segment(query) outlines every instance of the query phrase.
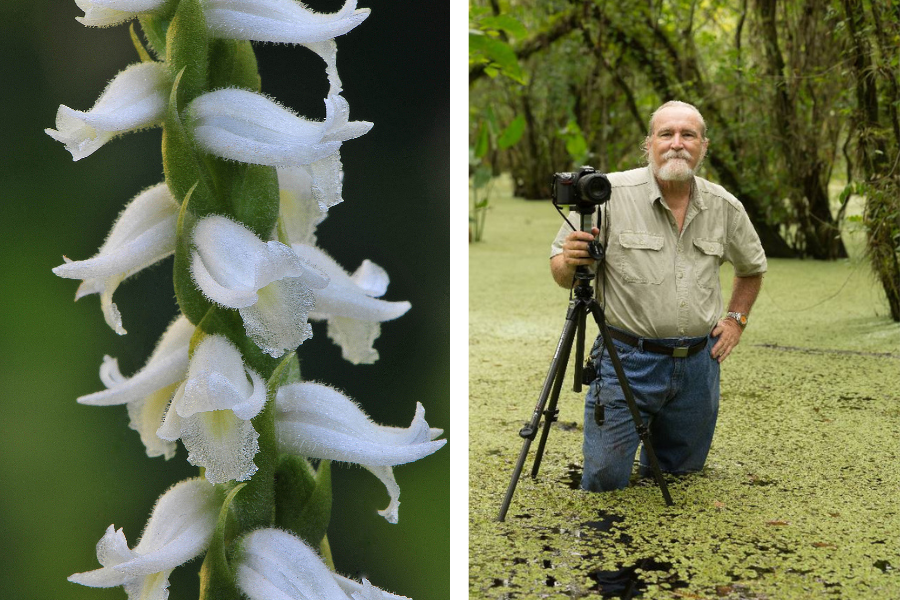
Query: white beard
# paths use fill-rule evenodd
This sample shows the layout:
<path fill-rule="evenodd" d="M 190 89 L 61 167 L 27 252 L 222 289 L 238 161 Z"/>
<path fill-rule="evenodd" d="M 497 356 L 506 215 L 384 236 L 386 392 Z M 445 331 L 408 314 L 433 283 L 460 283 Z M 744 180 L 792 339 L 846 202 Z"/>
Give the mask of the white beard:
<path fill-rule="evenodd" d="M 650 161 L 653 173 L 660 181 L 673 181 L 682 182 L 689 181 L 694 177 L 695 169 L 690 168 L 688 160 L 683 157 L 686 152 L 682 153 L 680 157 L 676 151 L 669 151 L 661 157 L 663 162 L 661 166 L 654 161 Z M 700 163 L 698 162 L 698 168 Z"/>

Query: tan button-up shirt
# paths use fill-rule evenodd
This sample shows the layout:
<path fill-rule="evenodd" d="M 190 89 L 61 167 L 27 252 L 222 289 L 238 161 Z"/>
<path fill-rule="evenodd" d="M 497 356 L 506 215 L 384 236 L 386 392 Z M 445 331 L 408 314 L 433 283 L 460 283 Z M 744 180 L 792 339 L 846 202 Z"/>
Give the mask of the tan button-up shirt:
<path fill-rule="evenodd" d="M 733 265 L 736 277 L 765 273 L 767 261 L 759 239 L 741 203 L 722 187 L 696 176 L 681 232 L 648 167 L 608 175 L 612 188 L 611 199 L 594 214 L 593 222 L 596 227 L 597 213 L 601 216 L 600 239 L 606 250 L 605 277 L 597 276 L 597 296 L 604 304 L 608 324 L 647 338 L 696 337 L 708 334 L 724 313 L 718 267 L 726 260 Z M 573 229 L 564 223 L 552 245 L 551 257 L 561 253 L 565 238 Z M 579 213 L 571 212 L 568 219 L 576 229 L 580 228 Z"/>

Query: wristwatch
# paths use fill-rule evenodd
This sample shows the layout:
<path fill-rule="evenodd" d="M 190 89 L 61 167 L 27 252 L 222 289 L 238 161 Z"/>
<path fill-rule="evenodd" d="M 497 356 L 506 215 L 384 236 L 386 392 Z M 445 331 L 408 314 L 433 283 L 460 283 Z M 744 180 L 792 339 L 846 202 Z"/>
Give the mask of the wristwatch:
<path fill-rule="evenodd" d="M 748 315 L 743 313 L 737 312 L 726 312 L 726 318 L 731 318 L 738 322 L 738 323 L 743 330 L 748 322 Z"/>

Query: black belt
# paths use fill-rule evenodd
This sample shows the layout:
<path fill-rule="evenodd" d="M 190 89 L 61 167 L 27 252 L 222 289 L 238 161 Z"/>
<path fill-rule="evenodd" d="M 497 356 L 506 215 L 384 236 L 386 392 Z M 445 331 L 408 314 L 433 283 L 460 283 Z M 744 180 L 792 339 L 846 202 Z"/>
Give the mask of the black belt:
<path fill-rule="evenodd" d="M 646 340 L 641 343 L 640 339 L 624 332 L 610 328 L 609 333 L 612 338 L 635 347 L 641 346 L 644 350 L 654 353 L 662 354 L 678 358 L 682 358 L 692 356 L 705 348 L 707 344 L 708 338 L 704 338 L 702 341 L 690 346 L 671 347 L 662 345 L 647 341 Z"/>

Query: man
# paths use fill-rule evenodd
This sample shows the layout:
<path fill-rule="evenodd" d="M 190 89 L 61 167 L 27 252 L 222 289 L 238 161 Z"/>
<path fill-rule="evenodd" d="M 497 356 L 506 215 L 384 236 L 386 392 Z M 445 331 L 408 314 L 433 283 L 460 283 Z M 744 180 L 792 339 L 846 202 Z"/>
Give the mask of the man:
<path fill-rule="evenodd" d="M 738 344 L 768 265 L 760 241 L 741 203 L 720 186 L 694 175 L 707 152 L 706 126 L 700 112 L 690 104 L 674 101 L 663 104 L 651 117 L 645 145 L 649 166 L 608 176 L 612 188 L 610 200 L 600 208 L 601 224 L 589 233 L 562 227 L 551 249 L 551 273 L 561 287 L 572 288 L 576 266 L 596 266 L 588 251 L 588 242 L 597 235 L 607 251 L 603 270 L 597 273 L 596 286 L 615 345 L 644 421 L 649 423 L 653 446 L 663 472 L 685 474 L 702 470 L 710 447 L 718 411 L 720 365 Z M 598 338 L 591 353 L 597 364 L 598 377 L 590 386 L 585 402 L 583 490 L 602 491 L 627 487 L 639 439 L 612 365 Z M 725 314 L 719 280 L 719 265 L 726 260 L 733 264 L 735 272 L 731 300 Z M 640 475 L 650 475 L 649 464 L 642 451 Z"/>

